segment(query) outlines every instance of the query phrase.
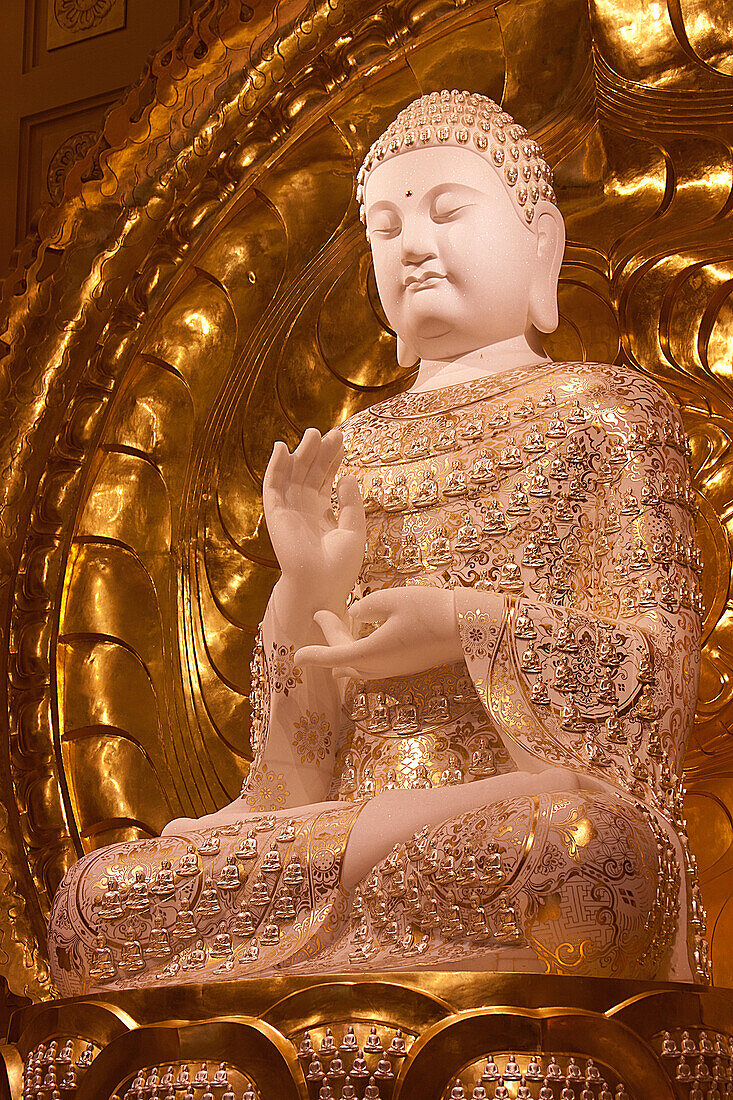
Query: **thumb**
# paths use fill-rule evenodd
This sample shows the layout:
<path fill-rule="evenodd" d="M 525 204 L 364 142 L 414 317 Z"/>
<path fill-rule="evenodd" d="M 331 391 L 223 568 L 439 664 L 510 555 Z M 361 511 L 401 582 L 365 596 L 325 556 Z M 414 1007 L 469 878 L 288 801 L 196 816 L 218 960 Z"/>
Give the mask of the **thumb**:
<path fill-rule="evenodd" d="M 353 637 L 348 628 L 339 616 L 329 610 L 322 610 L 314 613 L 314 620 L 320 628 L 329 645 L 341 645 L 353 642 Z"/>

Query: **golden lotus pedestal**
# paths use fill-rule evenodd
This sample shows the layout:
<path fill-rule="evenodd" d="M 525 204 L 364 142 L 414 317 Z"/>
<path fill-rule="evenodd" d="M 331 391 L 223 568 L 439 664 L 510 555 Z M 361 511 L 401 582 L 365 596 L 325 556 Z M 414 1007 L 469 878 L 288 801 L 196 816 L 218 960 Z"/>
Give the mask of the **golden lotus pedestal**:
<path fill-rule="evenodd" d="M 441 1100 L 450 1096 L 459 1077 L 468 1100 L 479 1081 L 490 1100 L 501 1083 L 484 1071 L 490 1057 L 502 1075 L 512 1057 L 523 1074 L 538 1062 L 554 1097 L 597 1098 L 606 1092 L 635 1100 L 663 1100 L 701 1095 L 705 1100 L 733 1095 L 733 992 L 678 984 L 504 973 L 442 972 L 370 974 L 335 974 L 318 978 L 279 977 L 203 985 L 193 984 L 39 1003 L 14 1012 L 3 1054 L 6 1077 L 0 1083 L 0 1093 L 17 1100 L 24 1095 L 106 1100 L 115 1095 L 149 1098 L 186 1097 L 185 1065 L 191 1080 L 209 1081 L 191 1088 L 193 1097 L 234 1095 L 239 1100 L 249 1087 L 260 1100 L 301 1100 L 330 1096 L 338 1100 L 356 1053 L 345 1036 L 351 1027 L 368 1071 L 351 1078 L 355 1097 L 364 1097 L 371 1076 L 382 1100 Z M 308 1075 L 311 1057 L 298 1052 L 307 1031 L 315 1053 L 329 1049 L 328 1028 L 336 1050 L 319 1055 L 325 1076 Z M 504 1086 L 514 1098 L 521 1083 L 510 1064 Z M 534 1099 L 544 1085 L 536 1072 L 525 1083 Z M 383 1051 L 369 1052 L 368 1036 L 374 1027 Z M 173 1073 L 173 1090 L 158 1082 Z M 145 1082 L 140 1094 L 133 1085 L 136 1078 Z M 406 1052 L 400 1053 L 400 1029 Z"/>

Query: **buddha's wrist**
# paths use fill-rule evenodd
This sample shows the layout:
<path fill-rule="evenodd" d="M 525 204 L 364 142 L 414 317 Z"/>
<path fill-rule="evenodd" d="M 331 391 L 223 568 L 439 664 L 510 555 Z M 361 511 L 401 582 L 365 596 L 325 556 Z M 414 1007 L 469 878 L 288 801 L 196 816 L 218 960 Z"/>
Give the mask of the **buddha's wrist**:
<path fill-rule="evenodd" d="M 314 620 L 314 616 L 317 611 L 324 610 L 330 611 L 342 618 L 345 614 L 346 608 L 345 599 L 334 598 L 333 594 L 322 593 L 315 587 L 302 580 L 296 581 L 283 575 L 278 581 L 272 594 L 272 606 L 277 631 L 285 634 L 299 645 L 320 644 L 323 640 L 322 632 Z"/>

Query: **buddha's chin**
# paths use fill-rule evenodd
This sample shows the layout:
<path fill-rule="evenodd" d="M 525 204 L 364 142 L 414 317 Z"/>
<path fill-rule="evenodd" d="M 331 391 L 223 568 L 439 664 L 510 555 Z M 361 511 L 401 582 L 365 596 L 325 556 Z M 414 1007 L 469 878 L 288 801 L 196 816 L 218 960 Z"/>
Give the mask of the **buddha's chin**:
<path fill-rule="evenodd" d="M 410 329 L 414 336 L 409 342 L 414 346 L 418 344 L 425 345 L 431 349 L 426 353 L 432 355 L 438 344 L 449 343 L 454 339 L 455 325 L 452 318 L 445 313 L 432 308 L 427 303 L 423 309 L 419 304 L 414 303 L 409 314 Z"/>
<path fill-rule="evenodd" d="M 415 338 L 407 342 L 422 359 L 451 361 L 462 356 L 474 346 L 470 339 L 461 331 L 454 326 L 444 322 L 439 323 L 415 325 L 413 330 L 416 334 Z"/>

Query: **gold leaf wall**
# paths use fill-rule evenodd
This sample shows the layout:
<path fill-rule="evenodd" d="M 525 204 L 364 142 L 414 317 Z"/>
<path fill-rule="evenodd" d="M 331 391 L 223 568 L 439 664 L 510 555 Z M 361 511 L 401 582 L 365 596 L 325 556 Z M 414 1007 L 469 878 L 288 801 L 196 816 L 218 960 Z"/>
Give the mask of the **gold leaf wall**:
<path fill-rule="evenodd" d="M 567 222 L 569 243 L 561 283 L 561 325 L 548 344 L 556 357 L 628 361 L 663 383 L 679 403 L 693 439 L 705 558 L 706 642 L 698 722 L 688 759 L 690 824 L 711 917 L 716 980 L 733 985 L 733 686 L 733 640 L 729 592 L 733 481 L 731 462 L 733 359 L 732 139 L 733 135 L 733 27 L 723 1 L 660 5 L 574 0 L 393 0 L 336 0 L 246 5 L 237 0 L 208 0 L 151 60 L 148 73 L 110 114 L 96 144 L 68 176 L 60 203 L 46 208 L 4 288 L 0 380 L 0 575 L 3 711 L 8 728 L 0 749 L 0 783 L 8 813 L 0 852 L 9 887 L 0 898 L 0 929 L 17 913 L 4 967 L 14 990 L 47 995 L 43 918 L 62 873 L 83 852 L 116 840 L 156 834 L 171 817 L 209 812 L 237 795 L 249 757 L 248 675 L 253 636 L 277 573 L 259 505 L 262 475 L 274 438 L 293 443 L 309 423 L 323 429 L 405 385 L 378 301 L 354 198 L 354 174 L 369 143 L 413 96 L 441 87 L 466 87 L 501 100 L 544 146 Z"/>

